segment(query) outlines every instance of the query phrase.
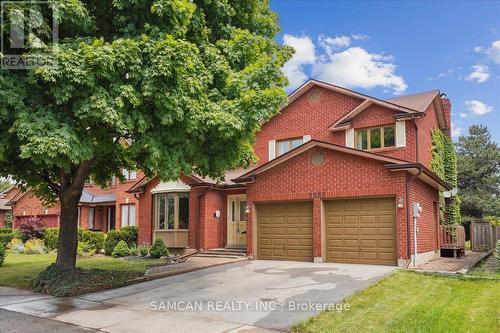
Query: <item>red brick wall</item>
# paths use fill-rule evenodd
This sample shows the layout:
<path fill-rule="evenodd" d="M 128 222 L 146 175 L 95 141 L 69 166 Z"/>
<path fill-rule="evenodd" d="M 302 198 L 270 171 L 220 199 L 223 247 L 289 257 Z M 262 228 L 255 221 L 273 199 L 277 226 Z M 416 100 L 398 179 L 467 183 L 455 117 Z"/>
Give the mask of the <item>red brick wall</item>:
<path fill-rule="evenodd" d="M 145 187 L 144 192 L 138 195 L 139 199 L 138 210 L 138 218 L 137 222 L 139 231 L 138 232 L 138 244 L 152 244 L 152 238 L 153 222 L 152 218 L 153 210 L 153 196 L 151 190 L 158 185 L 160 181 L 158 177 L 156 177 L 148 183 Z"/>
<path fill-rule="evenodd" d="M 417 237 L 417 252 L 419 253 L 431 251 L 438 249 L 438 231 L 439 219 L 437 219 L 438 207 L 438 191 L 419 179 L 412 179 L 410 189 L 411 207 L 410 214 L 412 219 L 411 224 L 411 251 L 412 255 L 414 252 L 413 243 L 414 245 L 413 233 L 413 202 L 418 202 L 422 207 L 422 212 L 417 221 L 417 228 L 418 232 Z"/>
<path fill-rule="evenodd" d="M 261 131 L 257 134 L 255 146 L 255 153 L 259 159 L 257 164 L 259 165 L 268 161 L 268 141 L 299 137 L 306 135 L 311 135 L 313 139 L 330 142 L 335 142 L 339 140 L 334 140 L 335 134 L 328 130 L 328 127 L 338 119 L 361 103 L 361 100 L 322 88 L 313 88 L 319 90 L 322 96 L 319 102 L 311 102 L 309 99 L 309 92 L 305 93 L 286 107 L 277 115 L 263 125 Z"/>
<path fill-rule="evenodd" d="M 0 213 L 0 228 L 5 226 L 5 219 L 6 211 L 1 210 Z"/>
<path fill-rule="evenodd" d="M 42 202 L 29 191 L 19 198 L 13 207 L 13 213 L 14 217 L 13 223 L 13 227 L 16 228 L 22 218 L 26 216 L 38 216 L 42 217 L 45 215 L 51 215 L 51 216 L 60 214 L 60 207 L 58 201 L 49 207 L 45 206 Z M 49 227 L 55 227 L 54 225 Z"/>
<path fill-rule="evenodd" d="M 284 163 L 257 176 L 255 182 L 247 185 L 247 200 L 253 204 L 268 201 L 301 200 L 313 200 L 314 244 L 314 256 L 319 256 L 321 252 L 320 241 L 320 234 L 321 230 L 318 201 L 314 199 L 319 197 L 323 199 L 378 196 L 388 196 L 405 199 L 406 187 L 406 174 L 402 172 L 392 172 L 385 169 L 382 162 L 357 157 L 349 154 L 324 150 L 325 160 L 322 165 L 314 166 L 310 162 L 313 151 L 306 152 Z M 405 207 L 396 209 L 396 228 L 398 252 L 398 258 L 406 258 L 406 211 Z M 253 255 L 252 242 L 252 219 L 250 215 L 247 230 L 247 254 Z"/>
<path fill-rule="evenodd" d="M 439 127 L 438 121 L 434 105 L 432 102 L 426 111 L 425 116 L 417 120 L 419 143 L 419 162 L 425 166 L 430 169 L 430 162 L 432 158 L 432 135 L 431 137 L 432 130 Z M 410 124 L 412 122 L 407 122 Z"/>

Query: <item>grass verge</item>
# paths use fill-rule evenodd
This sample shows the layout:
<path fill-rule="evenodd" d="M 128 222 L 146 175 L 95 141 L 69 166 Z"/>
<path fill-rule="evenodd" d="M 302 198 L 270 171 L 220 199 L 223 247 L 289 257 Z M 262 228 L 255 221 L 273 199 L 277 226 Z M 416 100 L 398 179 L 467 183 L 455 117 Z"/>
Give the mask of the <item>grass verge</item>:
<path fill-rule="evenodd" d="M 37 290 L 42 290 L 46 292 L 53 290 L 55 295 L 60 296 L 73 295 L 108 288 L 120 286 L 126 284 L 127 282 L 143 275 L 149 266 L 156 265 L 166 262 L 162 259 L 154 260 L 149 259 L 139 260 L 130 260 L 100 256 L 91 257 L 77 260 L 77 266 L 79 269 L 64 277 L 69 279 L 64 287 L 50 287 L 47 285 L 36 285 Z M 0 269 L 0 286 L 4 286 L 31 289 L 33 286 L 33 280 L 43 271 L 55 261 L 56 255 L 52 253 L 50 254 L 44 254 L 26 255 L 9 253 L 4 264 Z M 60 276 L 57 283 L 63 283 Z"/>
<path fill-rule="evenodd" d="M 350 304 L 350 310 L 341 312 L 327 311 L 305 321 L 299 323 L 292 328 L 292 332 L 470 332 L 500 332 L 500 281 L 490 280 L 478 280 L 426 275 L 404 271 L 397 271 L 393 275 L 362 291 L 344 300 L 344 304 Z"/>

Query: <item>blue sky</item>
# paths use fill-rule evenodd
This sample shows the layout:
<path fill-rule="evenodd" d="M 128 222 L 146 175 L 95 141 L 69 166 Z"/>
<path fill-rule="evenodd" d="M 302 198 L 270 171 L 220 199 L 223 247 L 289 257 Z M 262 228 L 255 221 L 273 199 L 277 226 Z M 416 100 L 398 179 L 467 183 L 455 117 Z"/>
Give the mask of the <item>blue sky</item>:
<path fill-rule="evenodd" d="M 290 81 L 289 92 L 308 78 L 317 78 L 378 97 L 384 98 L 437 89 L 447 94 L 451 101 L 453 114 L 453 137 L 466 132 L 470 124 L 483 124 L 488 126 L 494 140 L 500 143 L 500 1 L 409 2 L 313 1 L 271 0 L 271 6 L 278 14 L 282 30 L 277 40 L 295 48 L 297 52 L 293 59 L 286 64 L 284 70 Z"/>

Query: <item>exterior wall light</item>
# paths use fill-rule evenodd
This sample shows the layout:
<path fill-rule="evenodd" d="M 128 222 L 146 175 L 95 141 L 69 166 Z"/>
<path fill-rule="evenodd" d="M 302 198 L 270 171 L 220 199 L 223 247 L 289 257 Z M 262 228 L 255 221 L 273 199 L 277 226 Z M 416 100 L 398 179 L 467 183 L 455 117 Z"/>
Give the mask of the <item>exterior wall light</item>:
<path fill-rule="evenodd" d="M 404 201 L 402 197 L 400 197 L 398 198 L 397 207 L 399 208 L 403 208 L 404 204 Z"/>

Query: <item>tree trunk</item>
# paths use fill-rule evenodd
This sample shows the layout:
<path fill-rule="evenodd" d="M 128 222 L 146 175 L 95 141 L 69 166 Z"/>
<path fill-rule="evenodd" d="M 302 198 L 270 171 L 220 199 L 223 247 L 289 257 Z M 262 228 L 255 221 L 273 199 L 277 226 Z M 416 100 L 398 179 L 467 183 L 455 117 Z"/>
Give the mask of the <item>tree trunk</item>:
<path fill-rule="evenodd" d="M 61 184 L 58 193 L 61 208 L 60 217 L 58 252 L 56 262 L 56 267 L 60 269 L 74 269 L 76 266 L 76 261 L 78 241 L 78 206 L 83 190 L 85 182 L 89 174 L 89 170 L 92 163 L 92 160 L 82 162 L 80 165 L 72 167 L 70 174 L 61 169 Z"/>
<path fill-rule="evenodd" d="M 61 210 L 60 213 L 60 219 L 58 251 L 57 255 L 56 266 L 61 269 L 72 269 L 76 267 L 76 260 L 78 241 L 78 204 L 81 196 L 81 192 L 61 190 L 59 197 Z"/>

